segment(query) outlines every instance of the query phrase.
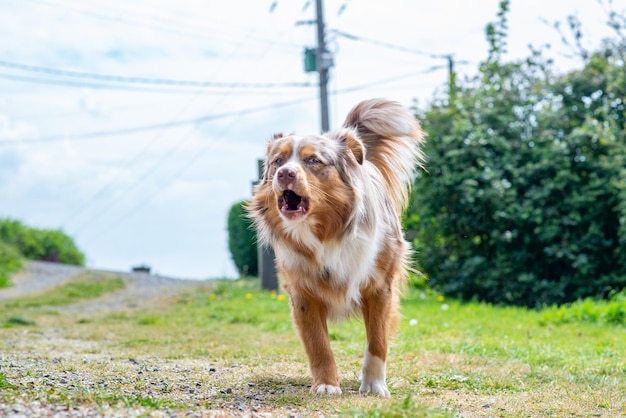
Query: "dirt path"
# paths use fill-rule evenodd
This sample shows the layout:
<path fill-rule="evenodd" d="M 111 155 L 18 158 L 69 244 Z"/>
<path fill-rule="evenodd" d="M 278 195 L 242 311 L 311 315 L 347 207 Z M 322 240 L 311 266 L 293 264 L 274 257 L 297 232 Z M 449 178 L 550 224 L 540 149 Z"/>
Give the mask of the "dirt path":
<path fill-rule="evenodd" d="M 99 386 L 87 369 L 80 369 L 86 364 L 101 363 L 120 370 L 119 374 L 139 364 L 138 360 L 123 357 L 115 358 L 103 351 L 99 344 L 60 337 L 54 330 L 48 329 L 37 333 L 22 333 L 20 339 L 0 341 L 0 345 L 4 345 L 0 351 L 0 392 L 2 388 L 2 373 L 22 374 L 21 384 L 45 388 L 64 387 L 71 384 L 81 387 Z M 90 312 L 158 306 L 160 299 L 165 302 L 182 291 L 214 286 L 214 281 L 185 280 L 148 274 L 96 270 L 47 262 L 30 261 L 25 264 L 24 270 L 12 277 L 11 288 L 0 289 L 0 300 L 18 298 L 51 289 L 63 283 L 88 274 L 100 277 L 120 277 L 127 283 L 124 289 L 93 299 L 66 306 L 57 306 L 56 310 Z M 143 416 L 147 414 L 157 417 L 173 417 L 178 415 L 176 411 L 162 410 L 149 412 L 143 407 L 114 408 L 82 405 L 71 406 L 63 402 L 53 403 L 18 397 L 6 403 L 0 402 L 0 417 L 21 418 L 39 417 L 74 418 Z M 155 371 L 161 381 L 175 382 L 180 376 L 180 360 L 151 359 L 154 363 L 150 369 Z M 37 340 L 42 351 L 49 353 L 60 353 L 52 359 L 48 359 L 20 346 L 33 340 Z M 202 411 L 183 415 L 200 417 L 231 416 L 216 411 Z M 86 344 L 91 344 L 92 354 L 74 354 L 75 347 L 84 349 Z M 65 364 L 72 364 L 71 371 L 57 369 L 61 361 Z M 193 365 L 206 375 L 210 374 L 204 364 Z M 193 391 L 186 395 L 192 403 Z M 126 382 L 126 377 L 118 377 L 119 382 Z M 104 382 L 108 375 L 104 374 L 99 379 Z"/>
<path fill-rule="evenodd" d="M 153 303 L 156 298 L 171 296 L 183 290 L 201 287 L 209 287 L 213 285 L 212 281 L 191 280 L 179 279 L 143 273 L 134 273 L 87 269 L 82 267 L 39 261 L 27 261 L 24 270 L 12 277 L 13 286 L 5 289 L 0 289 L 0 300 L 15 298 L 51 289 L 67 281 L 89 272 L 104 276 L 119 277 L 123 278 L 126 283 L 126 288 L 120 291 L 109 294 L 95 301 L 70 306 L 69 309 L 86 310 L 116 309 L 140 307 L 147 303 Z"/>
<path fill-rule="evenodd" d="M 10 299 L 45 290 L 52 288 L 73 277 L 86 270 L 81 267 L 48 262 L 32 261 L 27 261 L 24 270 L 12 276 L 11 280 L 12 286 L 8 288 L 0 289 L 0 299 Z"/>

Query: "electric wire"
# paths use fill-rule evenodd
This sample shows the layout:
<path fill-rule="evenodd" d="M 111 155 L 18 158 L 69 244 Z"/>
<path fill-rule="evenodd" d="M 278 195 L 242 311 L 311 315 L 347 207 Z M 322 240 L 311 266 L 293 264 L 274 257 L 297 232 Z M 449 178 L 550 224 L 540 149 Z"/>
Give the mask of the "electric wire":
<path fill-rule="evenodd" d="M 152 193 L 146 198 L 140 200 L 135 206 L 118 218 L 108 227 L 100 232 L 99 235 L 106 234 L 123 221 L 131 216 L 150 201 L 155 198 L 156 194 Z M 186 163 L 182 165 L 178 172 L 169 178 L 170 182 L 165 186 L 160 190 L 167 188 L 177 178 L 185 172 L 211 149 L 207 147 L 202 151 L 197 153 Z M 172 155 L 167 153 L 147 170 L 143 174 L 140 178 L 138 178 L 132 186 L 125 191 L 127 192 L 133 189 L 146 179 L 153 172 Z M 221 136 L 246 113 L 239 112 L 234 114 L 235 120 L 226 128 L 222 130 Z M 266 108 L 273 108 L 279 105 L 287 105 L 299 102 L 290 101 L 290 102 L 276 104 Z M 265 55 L 271 47 L 270 45 L 261 55 Z M 190 133 L 189 131 L 181 140 L 186 140 Z M 119 195 L 114 203 L 121 201 L 121 196 Z M 90 225 L 94 223 L 90 222 Z"/>
<path fill-rule="evenodd" d="M 125 195 L 134 190 L 144 181 L 148 178 L 150 173 L 154 171 L 167 160 L 172 158 L 175 153 L 183 144 L 189 138 L 190 128 L 185 136 L 184 134 L 173 146 L 169 147 L 167 152 L 162 154 L 160 158 L 139 176 L 130 187 L 128 187 L 115 195 L 113 202 L 109 202 L 104 211 L 100 210 L 95 217 L 100 218 L 113 208 L 116 203 L 120 202 Z M 157 140 L 165 134 L 166 129 L 161 129 L 129 163 L 128 167 L 134 167 L 152 147 Z M 185 112 L 192 102 L 198 99 L 203 89 L 195 89 L 196 93 L 180 111 L 178 116 L 173 121 L 178 121 L 180 116 Z M 112 185 L 113 181 L 112 179 L 94 194 L 89 201 L 92 203 L 96 201 L 99 196 L 103 196 L 105 191 Z M 82 213 L 86 211 L 89 205 L 82 205 L 80 209 L 70 216 L 66 220 L 63 224 L 75 219 Z M 78 227 L 78 231 L 82 230 L 87 226 L 93 226 L 94 217 L 92 216 Z M 253 30 L 250 30 L 240 45 L 245 43 L 245 41 Z"/>
<path fill-rule="evenodd" d="M 101 2 L 87 8 L 76 7 L 76 2 L 63 2 L 47 0 L 30 0 L 47 6 L 51 8 L 81 14 L 90 18 L 121 24 L 135 28 L 145 28 L 160 32 L 203 41 L 211 40 L 222 45 L 235 42 L 224 36 L 224 27 L 218 27 L 223 21 L 215 19 L 215 15 L 199 15 L 195 13 L 186 13 L 185 20 L 177 20 L 171 17 L 175 14 L 180 14 L 185 12 L 169 9 L 168 13 L 164 15 L 148 16 L 126 8 L 112 8 L 109 3 Z M 284 47 L 301 50 L 301 46 L 281 39 L 261 37 L 258 36 L 249 40 L 249 42 L 264 45 L 277 43 Z M 215 34 L 208 33 L 206 28 L 219 28 Z M 157 11 L 164 13 L 168 8 L 159 7 Z M 229 21 L 227 28 L 232 29 L 234 24 Z M 191 19 L 201 20 L 201 22 L 190 23 Z M 211 22 L 208 26 L 206 21 Z"/>
<path fill-rule="evenodd" d="M 206 87 L 231 88 L 248 88 L 252 89 L 257 88 L 268 89 L 280 87 L 311 87 L 311 84 L 307 82 L 284 82 L 278 83 L 274 82 L 268 83 L 256 82 L 252 83 L 234 82 L 225 82 L 205 81 L 159 78 L 114 75 L 59 69 L 0 60 L 0 66 L 13 69 L 29 72 L 41 73 L 72 78 L 87 79 L 119 83 L 156 85 L 163 86 L 179 86 L 199 88 Z"/>
<path fill-rule="evenodd" d="M 273 103 L 271 104 L 239 110 L 238 111 L 204 115 L 196 118 L 177 120 L 161 123 L 110 130 L 87 132 L 71 134 L 59 134 L 36 138 L 25 138 L 18 140 L 0 140 L 0 146 L 10 144 L 35 144 L 59 141 L 64 140 L 80 140 L 114 136 L 133 134 L 148 131 L 173 128 L 185 125 L 194 124 L 200 124 L 211 121 L 234 116 L 241 116 L 273 109 L 277 109 L 290 106 L 318 99 L 315 97 L 307 97 L 286 101 Z M 366 89 L 373 86 L 389 83 L 416 76 L 417 75 L 427 73 L 443 67 L 436 66 L 420 71 L 411 72 L 371 82 L 340 89 L 332 90 L 330 95 L 338 95 Z"/>
<path fill-rule="evenodd" d="M 331 33 L 345 38 L 350 40 L 362 42 L 390 49 L 413 54 L 427 57 L 433 59 L 448 59 L 450 56 L 450 54 L 438 54 L 420 50 L 410 48 L 386 42 L 380 41 L 375 39 L 354 35 L 343 31 L 337 30 L 332 30 Z"/>
<path fill-rule="evenodd" d="M 15 70 L 32 72 L 73 79 L 81 79 L 94 80 L 107 83 L 134 84 L 153 86 L 179 86 L 200 88 L 215 87 L 232 89 L 244 87 L 253 88 L 272 88 L 280 86 L 289 87 L 311 87 L 311 83 L 215 83 L 203 81 L 121 76 L 115 75 L 81 72 L 29 65 L 0 60 L 0 65 Z M 316 99 L 308 98 L 295 101 L 285 102 L 259 108 L 244 109 L 243 111 L 210 115 L 197 118 L 147 126 L 100 132 L 93 132 L 80 135 L 81 138 L 94 138 L 106 136 L 137 133 L 146 130 L 162 130 L 177 126 L 202 123 L 221 118 L 232 117 L 239 118 L 249 113 L 290 105 Z M 330 93 L 335 95 L 365 88 L 369 86 L 390 82 L 406 77 L 415 76 L 413 72 L 406 75 L 391 78 L 335 91 Z M 139 183 L 147 178 L 148 174 L 165 161 L 171 153 L 166 153 L 154 165 L 141 176 L 135 184 Z M 60 135 L 47 138 L 48 140 L 77 139 L 75 135 Z M 48 82 L 67 82 L 67 80 L 47 79 Z M 35 142 L 43 142 L 46 138 L 41 138 Z M 186 138 L 188 134 L 181 138 L 178 144 Z M 200 158 L 197 154 L 192 161 L 195 161 Z M 8 75 L 16 79 L 21 76 Z M 187 166 L 183 166 L 181 171 L 185 171 Z M 144 204 L 145 200 L 141 199 L 140 204 Z M 25 143 L 24 140 L 17 143 Z"/>
<path fill-rule="evenodd" d="M 117 195 L 113 205 L 120 201 L 122 197 L 130 191 L 134 190 L 140 184 L 144 181 L 149 178 L 151 173 L 155 171 L 161 165 L 173 155 L 173 151 L 190 137 L 191 129 L 179 139 L 178 144 L 171 148 L 171 152 L 166 153 L 149 168 L 135 181 L 133 185 L 126 189 L 122 193 Z M 108 227 L 100 232 L 99 236 L 110 231 L 124 220 L 131 216 L 138 210 L 148 202 L 155 198 L 156 194 L 152 193 L 147 198 L 139 199 L 137 204 L 123 215 L 119 217 Z M 162 191 L 170 186 L 175 179 L 181 175 L 210 150 L 210 147 L 206 147 L 203 151 L 196 153 L 191 160 L 181 166 L 182 168 L 174 175 L 169 177 L 170 183 L 159 189 Z M 238 112 L 234 113 L 237 121 L 246 114 L 245 112 Z M 273 46 L 271 45 L 260 55 L 265 55 Z M 250 37 L 255 30 L 251 29 L 246 38 Z M 223 134 L 236 122 L 234 121 L 228 128 L 224 129 Z M 93 219 L 90 219 L 88 225 L 93 226 Z M 239 46 L 246 44 L 244 39 Z M 107 204 L 107 209 L 110 210 L 112 206 Z M 99 211 L 98 215 L 104 214 Z M 84 227 L 78 230 L 84 229 Z"/>
<path fill-rule="evenodd" d="M 112 84 L 83 81 L 78 81 L 63 79 L 55 79 L 35 77 L 30 77 L 4 73 L 0 73 L 0 78 L 14 81 L 39 84 L 63 86 L 64 87 L 89 88 L 103 90 L 131 91 L 145 93 L 156 93 L 191 95 L 198 94 L 198 91 L 185 88 L 167 87 L 162 88 L 141 86 L 124 84 Z M 262 87 L 263 86 L 254 87 L 249 87 L 245 86 L 240 90 L 235 88 L 234 86 L 227 89 L 215 90 L 209 90 L 208 87 L 203 89 L 202 94 L 207 95 L 216 95 L 231 96 L 267 94 L 268 90 L 270 90 L 281 87 L 285 88 L 302 87 L 316 87 L 311 83 L 303 83 L 297 86 L 281 85 Z M 213 89 L 218 88 L 218 86 L 214 86 Z"/>
<path fill-rule="evenodd" d="M 76 134 L 60 134 L 37 138 L 29 138 L 17 140 L 0 140 L 0 146 L 10 144 L 33 144 L 51 142 L 66 140 L 91 139 L 96 138 L 131 134 L 148 131 L 172 128 L 192 124 L 200 124 L 211 121 L 234 116 L 241 116 L 253 113 L 290 106 L 308 101 L 316 100 L 315 96 L 303 99 L 301 98 L 293 100 L 281 102 L 229 112 L 214 114 L 209 114 L 195 118 L 171 121 L 162 123 L 125 128 L 121 129 L 101 131 L 87 132 Z"/>

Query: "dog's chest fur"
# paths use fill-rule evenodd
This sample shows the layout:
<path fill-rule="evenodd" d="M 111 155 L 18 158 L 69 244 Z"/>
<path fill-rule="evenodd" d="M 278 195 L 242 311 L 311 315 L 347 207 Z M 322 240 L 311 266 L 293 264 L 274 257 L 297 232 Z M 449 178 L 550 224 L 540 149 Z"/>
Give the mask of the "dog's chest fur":
<path fill-rule="evenodd" d="M 275 242 L 274 248 L 279 267 L 284 276 L 287 286 L 299 287 L 306 291 L 313 293 L 326 303 L 330 319 L 340 319 L 349 315 L 360 302 L 360 291 L 368 282 L 374 272 L 381 245 L 381 228 L 361 229 L 339 239 L 323 243 L 319 241 L 305 225 L 293 225 L 290 232 L 292 237 L 304 244 L 312 250 L 313 258 L 304 255 L 298 252 L 284 242 L 280 241 Z"/>

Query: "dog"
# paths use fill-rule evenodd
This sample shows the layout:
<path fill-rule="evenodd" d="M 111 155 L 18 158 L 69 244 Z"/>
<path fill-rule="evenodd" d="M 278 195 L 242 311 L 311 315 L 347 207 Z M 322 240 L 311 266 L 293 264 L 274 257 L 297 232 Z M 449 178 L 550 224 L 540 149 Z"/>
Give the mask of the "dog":
<path fill-rule="evenodd" d="M 293 321 L 307 354 L 313 379 L 311 392 L 318 394 L 342 394 L 336 366 L 328 335 L 327 321 L 341 320 L 351 315 L 362 315 L 367 335 L 367 342 L 361 374 L 360 392 L 390 397 L 386 381 L 386 361 L 389 339 L 397 326 L 399 315 L 399 296 L 407 276 L 410 247 L 403 237 L 401 215 L 407 204 L 411 185 L 418 168 L 423 166 L 425 159 L 423 152 L 424 134 L 414 116 L 397 102 L 381 99 L 372 99 L 361 102 L 350 111 L 342 128 L 319 135 L 300 136 L 276 134 L 268 143 L 263 176 L 247 206 L 248 215 L 252 220 L 260 244 L 273 247 L 278 274 L 283 288 L 289 297 Z"/>

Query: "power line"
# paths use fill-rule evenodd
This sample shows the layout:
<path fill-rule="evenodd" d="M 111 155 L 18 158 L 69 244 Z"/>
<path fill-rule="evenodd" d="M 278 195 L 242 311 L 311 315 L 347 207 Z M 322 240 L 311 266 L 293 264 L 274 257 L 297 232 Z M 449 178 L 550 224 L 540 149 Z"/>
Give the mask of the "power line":
<path fill-rule="evenodd" d="M 437 54 L 420 50 L 405 47 L 390 43 L 351 34 L 338 30 L 333 30 L 332 33 L 350 40 L 368 43 L 389 49 L 397 50 L 403 52 L 424 56 L 433 59 L 447 59 L 451 54 Z"/>
<path fill-rule="evenodd" d="M 468 61 L 455 61 L 453 54 L 438 54 L 410 48 L 369 38 L 354 35 L 338 30 L 333 31 L 336 35 L 341 36 L 354 41 L 358 41 L 367 43 L 390 49 L 422 56 L 432 59 L 444 59 L 447 61 L 448 75 L 448 84 L 452 87 L 454 80 L 454 75 L 455 73 L 454 68 L 455 64 L 468 64 Z M 433 69 L 438 69 L 437 67 L 433 67 Z"/>
<path fill-rule="evenodd" d="M 161 32 L 194 39 L 210 40 L 222 43 L 229 42 L 228 38 L 224 37 L 222 31 L 217 31 L 218 36 L 212 36 L 207 33 L 206 29 L 222 22 L 219 18 L 215 19 L 207 26 L 207 19 L 216 16 L 200 15 L 196 13 L 188 12 L 181 10 L 171 9 L 163 16 L 149 16 L 131 9 L 111 7 L 109 3 L 99 3 L 84 7 L 77 7 L 72 3 L 44 0 L 34 0 L 51 8 L 61 9 L 65 12 L 69 11 L 92 18 L 129 26 L 134 28 L 141 27 Z M 263 45 L 267 43 L 276 44 L 276 40 L 258 36 L 249 40 L 250 42 Z M 290 44 L 285 37 L 280 42 L 281 46 L 296 49 L 300 45 Z M 178 15 L 183 12 L 188 16 L 183 20 L 174 19 L 174 15 Z M 194 24 L 190 23 L 190 18 L 202 20 Z M 166 12 L 167 8 L 160 6 L 159 10 Z M 233 27 L 233 23 L 228 21 L 228 28 Z M 85 1 L 80 4 L 84 6 Z"/>
<path fill-rule="evenodd" d="M 337 89 L 331 93 L 335 95 L 347 93 L 365 89 L 377 85 L 390 83 L 415 76 L 420 74 L 424 74 L 440 69 L 445 68 L 445 66 L 436 66 L 434 67 L 430 67 L 425 70 L 418 71 L 414 71 L 400 75 L 379 80 L 362 84 L 349 87 L 341 89 Z"/>
<path fill-rule="evenodd" d="M 158 124 L 145 125 L 112 130 L 87 132 L 71 134 L 63 134 L 51 135 L 39 138 L 28 138 L 17 140 L 0 140 L 0 146 L 10 144 L 32 144 L 58 141 L 72 139 L 70 140 L 88 139 L 137 133 L 141 132 L 172 128 L 192 124 L 199 124 L 214 120 L 254 113 L 277 108 L 285 107 L 314 100 L 316 99 L 312 98 L 303 98 L 290 101 L 274 103 L 269 105 L 245 109 L 234 112 L 227 112 L 219 114 L 209 114 L 195 118 L 166 122 Z M 411 72 L 396 76 L 341 89 L 336 89 L 330 93 L 334 95 L 337 95 L 365 89 L 377 85 L 389 83 L 437 70 L 446 67 L 442 66 L 435 66 L 424 70 Z"/>
<path fill-rule="evenodd" d="M 18 75 L 0 73 L 0 78 L 20 82 L 40 84 L 77 88 L 89 88 L 103 90 L 110 90 L 133 91 L 144 93 L 187 94 L 198 94 L 197 86 L 195 89 L 179 88 L 170 88 L 166 87 L 162 88 L 146 86 L 115 84 L 110 84 L 87 81 L 80 81 L 22 76 Z M 221 96 L 245 95 L 258 94 L 267 94 L 262 88 L 256 88 L 249 90 L 237 90 L 234 85 L 228 90 L 208 90 L 204 89 L 199 92 L 202 94 L 218 94 Z M 310 88 L 315 85 L 309 83 Z M 304 82 L 300 87 L 304 87 Z M 269 88 L 265 90 L 273 90 Z"/>
<path fill-rule="evenodd" d="M 284 102 L 275 103 L 271 105 L 245 109 L 234 112 L 229 112 L 218 114 L 210 114 L 195 118 L 150 125 L 132 127 L 114 130 L 89 132 L 77 134 L 61 134 L 38 138 L 28 138 L 17 141 L 13 140 L 6 140 L 0 141 L 0 145 L 13 144 L 29 144 L 56 141 L 70 139 L 74 140 L 79 139 L 89 139 L 101 137 L 114 136 L 156 130 L 172 128 L 192 124 L 198 124 L 214 120 L 235 116 L 240 116 L 270 109 L 284 107 L 312 100 L 312 98 L 300 99 Z"/>
<path fill-rule="evenodd" d="M 97 231 L 99 237 L 110 231 L 116 226 L 131 216 L 144 206 L 154 199 L 159 194 L 155 193 L 151 193 L 146 197 L 141 199 L 129 210 L 125 211 L 122 215 L 117 217 L 110 225 Z M 129 187 L 116 196 L 113 205 L 120 201 L 121 197 L 126 195 L 140 185 L 140 184 L 149 177 L 151 173 L 170 157 L 171 153 L 167 153 L 153 164 Z M 184 164 L 179 166 L 179 168 L 174 174 L 169 177 L 169 182 L 163 188 L 169 187 L 171 183 L 185 172 L 197 161 L 209 151 L 209 147 L 197 153 L 188 161 Z M 85 227 L 92 225 L 94 220 L 92 217 L 88 222 L 79 227 L 74 233 L 77 234 L 85 229 Z M 172 150 L 189 138 L 189 133 L 180 138 L 178 144 L 172 148 Z M 96 215 L 97 219 L 107 212 L 107 210 L 100 212 Z M 222 134 L 231 128 L 229 126 L 222 131 Z"/>
<path fill-rule="evenodd" d="M 23 71 L 39 73 L 72 78 L 89 79 L 118 83 L 141 84 L 167 86 L 179 86 L 199 88 L 207 87 L 230 88 L 265 88 L 288 87 L 311 87 L 311 84 L 307 82 L 300 82 L 266 83 L 258 82 L 254 83 L 205 81 L 159 78 L 155 78 L 131 76 L 125 76 L 86 72 L 52 68 L 18 63 L 0 60 L 0 66 Z"/>
<path fill-rule="evenodd" d="M 132 191 L 141 184 L 144 180 L 146 180 L 155 169 L 165 161 L 185 142 L 189 139 L 191 130 L 189 130 L 186 134 L 179 138 L 177 142 L 172 145 L 166 153 L 165 153 L 145 171 L 142 175 L 137 178 L 131 187 L 127 188 L 117 195 L 116 201 L 120 201 L 121 197 L 126 195 Z M 99 211 L 98 214 L 90 218 L 76 229 L 74 230 L 74 234 L 78 234 L 86 227 L 90 226 L 95 221 L 104 215 L 108 211 L 104 210 L 105 211 Z"/>
<path fill-rule="evenodd" d="M 122 200 L 120 199 L 131 190 L 135 189 L 145 180 L 152 177 L 151 174 L 159 168 L 164 162 L 172 157 L 173 153 L 179 145 L 183 143 L 191 132 L 189 131 L 179 139 L 178 143 L 160 158 L 157 162 L 152 165 L 129 187 L 117 194 L 111 205 L 109 203 L 104 210 L 98 211 L 97 217 L 100 217 Z M 157 193 L 150 193 L 147 197 L 139 199 L 139 202 L 112 223 L 98 233 L 98 237 L 110 231 L 141 208 L 157 196 Z M 205 146 L 204 150 L 195 153 L 191 160 L 181 166 L 179 170 L 169 178 L 169 182 L 161 187 L 161 191 L 165 188 L 169 187 L 174 180 L 185 172 L 211 149 L 209 146 Z M 239 119 L 246 114 L 239 112 L 228 127 L 222 130 L 220 136 L 224 134 L 231 127 L 238 123 Z M 261 56 L 265 55 L 277 44 L 271 44 L 263 51 L 258 51 Z M 107 185 L 91 198 L 91 202 L 94 202 L 97 197 L 109 186 Z M 147 147 L 128 165 L 132 166 L 149 147 Z M 268 106 L 267 108 L 278 107 L 279 103 L 278 104 Z M 90 218 L 89 225 L 93 225 L 93 218 Z M 84 225 L 78 229 L 84 231 Z M 246 72 L 252 71 L 249 67 Z M 83 205 L 83 209 L 89 205 Z M 251 29 L 250 34 L 254 33 Z M 78 214 L 83 211 L 79 211 Z"/>

